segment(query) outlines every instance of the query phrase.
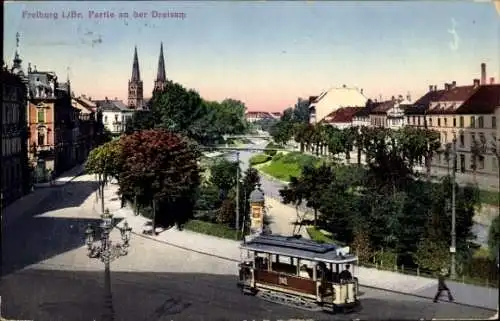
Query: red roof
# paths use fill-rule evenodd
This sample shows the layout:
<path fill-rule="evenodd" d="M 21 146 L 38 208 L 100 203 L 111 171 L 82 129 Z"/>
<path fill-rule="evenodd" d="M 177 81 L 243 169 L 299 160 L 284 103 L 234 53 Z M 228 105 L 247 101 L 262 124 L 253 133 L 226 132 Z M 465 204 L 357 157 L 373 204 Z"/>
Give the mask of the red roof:
<path fill-rule="evenodd" d="M 487 114 L 494 113 L 495 109 L 500 105 L 500 84 L 492 84 L 488 85 L 481 85 L 458 109 L 455 113 L 462 114 Z"/>
<path fill-rule="evenodd" d="M 340 108 L 326 116 L 324 121 L 327 123 L 348 123 L 352 122 L 354 115 L 359 111 L 365 108 L 363 107 L 342 107 L 344 108 Z"/>
<path fill-rule="evenodd" d="M 370 113 L 371 114 L 386 114 L 389 110 L 395 106 L 396 102 L 395 100 L 390 100 L 382 102 L 374 108 L 373 109 Z"/>

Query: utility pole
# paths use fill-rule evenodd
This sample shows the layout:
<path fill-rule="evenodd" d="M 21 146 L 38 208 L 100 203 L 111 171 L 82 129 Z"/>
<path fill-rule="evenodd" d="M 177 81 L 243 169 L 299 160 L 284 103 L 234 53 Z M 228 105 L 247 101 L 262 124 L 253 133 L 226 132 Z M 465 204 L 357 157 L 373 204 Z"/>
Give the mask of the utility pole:
<path fill-rule="evenodd" d="M 456 192 L 455 187 L 457 164 L 456 137 L 453 140 L 453 151 L 452 149 L 453 157 L 453 167 L 451 185 L 452 183 L 452 211 L 451 234 L 451 244 L 450 248 L 451 258 L 451 269 L 450 273 L 452 278 L 456 278 L 456 218 Z"/>
<path fill-rule="evenodd" d="M 239 165 L 240 163 L 239 152 L 236 152 L 237 171 L 236 174 L 236 221 L 235 228 L 237 232 L 236 234 L 236 238 L 238 238 L 239 224 L 239 189 L 240 179 L 239 181 L 240 169 Z"/>

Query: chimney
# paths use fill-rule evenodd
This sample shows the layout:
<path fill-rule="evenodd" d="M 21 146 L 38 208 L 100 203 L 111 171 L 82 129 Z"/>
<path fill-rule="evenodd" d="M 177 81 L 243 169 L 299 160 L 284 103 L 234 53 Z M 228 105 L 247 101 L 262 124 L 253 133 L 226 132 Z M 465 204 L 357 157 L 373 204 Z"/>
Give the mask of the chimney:
<path fill-rule="evenodd" d="M 395 96 L 392 96 L 391 99 L 393 101 L 395 101 Z"/>
<path fill-rule="evenodd" d="M 108 97 L 106 95 L 105 100 L 107 103 L 108 101 Z"/>
<path fill-rule="evenodd" d="M 434 91 L 437 91 L 437 85 L 434 85 Z"/>
<path fill-rule="evenodd" d="M 444 88 L 446 91 L 450 90 L 450 84 L 446 83 L 444 84 Z"/>
<path fill-rule="evenodd" d="M 474 79 L 473 82 L 474 88 L 478 87 L 480 84 L 480 80 L 478 79 Z"/>
<path fill-rule="evenodd" d="M 487 64 L 483 63 L 481 65 L 481 84 L 486 84 L 486 65 Z"/>
<path fill-rule="evenodd" d="M 433 85 L 429 85 L 429 92 L 432 92 L 434 90 L 434 86 Z"/>
<path fill-rule="evenodd" d="M 360 91 L 361 94 L 363 94 L 363 88 L 361 88 Z"/>
<path fill-rule="evenodd" d="M 456 81 L 452 81 L 451 86 L 451 88 L 455 88 L 456 86 Z"/>
<path fill-rule="evenodd" d="M 495 84 L 495 78 L 494 77 L 490 77 L 490 84 Z"/>
<path fill-rule="evenodd" d="M 118 100 L 116 96 L 114 99 L 115 101 Z"/>
<path fill-rule="evenodd" d="M 87 98 L 91 101 L 92 101 L 92 97 Z"/>
<path fill-rule="evenodd" d="M 347 85 L 343 84 L 343 88 L 346 88 L 346 86 Z"/>

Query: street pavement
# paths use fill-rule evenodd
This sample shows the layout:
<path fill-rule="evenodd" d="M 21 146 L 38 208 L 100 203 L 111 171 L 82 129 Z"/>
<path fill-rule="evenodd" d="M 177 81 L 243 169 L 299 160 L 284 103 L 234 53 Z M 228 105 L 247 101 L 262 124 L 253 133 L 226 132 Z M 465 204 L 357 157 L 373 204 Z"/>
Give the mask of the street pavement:
<path fill-rule="evenodd" d="M 4 262 L 9 271 L 0 282 L 0 292 L 2 296 L 2 316 L 9 319 L 27 319 L 40 321 L 71 320 L 98 320 L 103 308 L 103 266 L 98 260 L 86 258 L 83 233 L 88 222 L 97 223 L 100 206 L 96 201 L 94 176 L 83 175 L 62 186 L 53 189 L 54 195 L 35 211 L 12 224 L 4 233 Z M 219 248 L 227 253 L 227 241 L 193 233 L 171 229 L 161 234 L 178 243 L 184 242 L 185 248 L 133 234 L 129 255 L 120 258 L 112 263 L 112 286 L 115 320 L 194 320 L 303 319 L 326 320 L 345 319 L 345 315 L 332 315 L 305 311 L 270 303 L 254 297 L 242 295 L 236 287 L 237 265 L 235 261 L 215 256 L 206 247 L 204 253 L 199 253 L 200 243 Z M 489 318 L 493 313 L 489 310 L 446 303 L 433 304 L 429 299 L 362 287 L 363 310 L 348 317 L 365 319 L 420 318 Z M 117 217 L 124 216 L 127 209 L 119 211 L 119 200 L 112 190 L 115 186 L 110 184 L 105 192 L 105 204 Z M 133 221 L 133 216 L 126 216 L 136 233 L 140 231 L 139 220 Z M 118 232 L 114 231 L 111 239 L 115 242 L 119 240 Z"/>

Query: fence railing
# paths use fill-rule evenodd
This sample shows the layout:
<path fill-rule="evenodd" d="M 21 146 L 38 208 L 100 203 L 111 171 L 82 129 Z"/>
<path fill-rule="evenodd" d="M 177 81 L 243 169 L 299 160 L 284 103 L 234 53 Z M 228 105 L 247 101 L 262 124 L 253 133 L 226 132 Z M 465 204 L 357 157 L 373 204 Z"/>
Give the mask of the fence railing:
<path fill-rule="evenodd" d="M 436 273 L 433 272 L 426 269 L 421 269 L 418 267 L 410 267 L 402 265 L 397 265 L 389 266 L 381 262 L 359 262 L 360 266 L 371 268 L 374 268 L 379 270 L 390 271 L 410 275 L 422 277 L 432 278 L 436 278 Z M 458 273 L 457 277 L 453 278 L 450 277 L 449 280 L 461 283 L 475 285 L 479 286 L 486 287 L 498 288 L 498 278 L 483 278 L 475 276 L 471 276 L 463 274 Z M 459 267 L 459 270 L 463 270 L 463 269 Z"/>

